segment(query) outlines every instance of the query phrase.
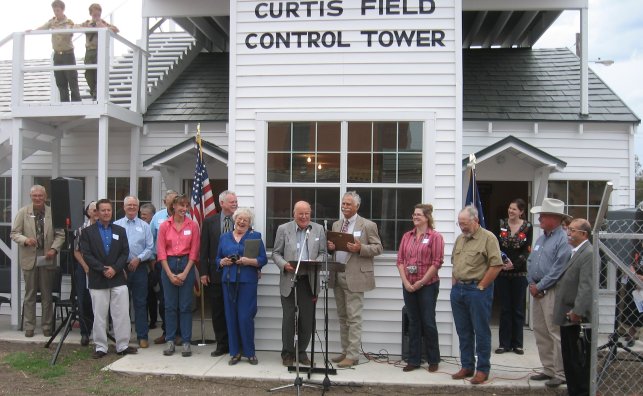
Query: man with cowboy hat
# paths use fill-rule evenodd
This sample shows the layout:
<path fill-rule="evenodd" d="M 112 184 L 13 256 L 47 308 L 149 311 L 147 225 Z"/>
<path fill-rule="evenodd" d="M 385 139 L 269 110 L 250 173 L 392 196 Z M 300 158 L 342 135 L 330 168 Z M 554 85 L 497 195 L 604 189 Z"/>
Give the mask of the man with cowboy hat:
<path fill-rule="evenodd" d="M 528 272 L 529 291 L 533 298 L 533 314 L 534 332 L 541 362 L 543 366 L 543 372 L 530 377 L 531 380 L 542 381 L 547 379 L 546 386 L 554 388 L 566 383 L 561 352 L 560 329 L 554 322 L 553 314 L 556 297 L 556 285 L 571 255 L 571 248 L 567 242 L 567 235 L 561 226 L 562 222 L 568 215 L 564 213 L 564 204 L 561 200 L 550 198 L 545 198 L 540 206 L 533 207 L 530 213 L 539 214 L 538 220 L 543 233 L 535 243 L 527 262 Z"/>

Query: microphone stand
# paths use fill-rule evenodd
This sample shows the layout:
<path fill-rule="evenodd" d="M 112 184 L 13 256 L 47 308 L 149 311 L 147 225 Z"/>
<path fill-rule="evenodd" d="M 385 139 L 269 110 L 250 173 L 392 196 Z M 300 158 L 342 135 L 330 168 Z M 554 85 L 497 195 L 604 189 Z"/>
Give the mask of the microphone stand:
<path fill-rule="evenodd" d="M 297 292 L 297 278 L 303 256 L 303 252 L 306 247 L 311 228 L 311 226 L 308 226 L 303 243 L 300 250 L 300 254 L 298 260 L 292 280 L 293 285 L 291 290 L 294 294 L 295 306 L 295 330 L 294 334 L 295 352 L 295 359 L 296 377 L 293 384 L 285 385 L 269 389 L 269 392 L 271 392 L 291 387 L 295 387 L 298 395 L 300 394 L 301 388 L 302 386 L 317 389 L 317 386 L 304 383 L 300 375 L 300 369 L 299 352 L 298 341 L 299 337 L 298 332 L 298 328 L 299 310 Z"/>
<path fill-rule="evenodd" d="M 324 290 L 324 335 L 325 339 L 324 360 L 325 367 L 324 368 L 324 378 L 322 382 L 323 390 L 322 395 L 330 389 L 331 382 L 328 376 L 329 374 L 329 358 L 328 335 L 329 331 L 328 320 L 328 292 L 330 272 L 328 266 L 328 249 L 326 248 L 324 263 L 324 277 L 322 281 L 322 286 Z M 325 233 L 327 230 L 327 220 L 324 220 Z M 334 374 L 337 373 L 333 368 Z"/>

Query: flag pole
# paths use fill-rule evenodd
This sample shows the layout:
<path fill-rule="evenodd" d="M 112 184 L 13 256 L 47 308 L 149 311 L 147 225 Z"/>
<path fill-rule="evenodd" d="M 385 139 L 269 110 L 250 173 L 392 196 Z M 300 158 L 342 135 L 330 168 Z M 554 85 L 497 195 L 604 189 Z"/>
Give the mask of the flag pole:
<path fill-rule="evenodd" d="M 205 317 L 204 310 L 204 295 L 203 284 L 199 279 L 198 286 L 199 284 L 200 304 L 200 319 L 202 339 L 200 344 L 197 346 L 206 346 L 205 333 L 205 326 L 204 321 Z M 197 123 L 197 130 L 196 141 L 198 148 L 199 152 L 198 154 L 201 161 L 203 160 L 202 145 L 200 129 L 201 129 L 200 124 L 201 123 Z M 201 208 L 202 213 L 204 208 Z"/>

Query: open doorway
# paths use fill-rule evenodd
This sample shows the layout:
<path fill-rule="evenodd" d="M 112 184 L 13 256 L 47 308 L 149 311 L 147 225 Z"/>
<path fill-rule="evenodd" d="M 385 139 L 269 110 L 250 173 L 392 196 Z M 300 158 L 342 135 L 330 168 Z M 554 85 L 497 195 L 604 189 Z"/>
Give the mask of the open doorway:
<path fill-rule="evenodd" d="M 522 198 L 527 202 L 531 202 L 529 182 L 525 181 L 478 181 L 478 185 L 486 223 L 487 229 L 495 234 L 499 232 L 499 220 L 507 217 L 507 209 L 511 200 L 515 198 Z M 500 302 L 498 298 L 494 298 L 492 310 L 492 325 L 498 325 L 500 313 Z"/>

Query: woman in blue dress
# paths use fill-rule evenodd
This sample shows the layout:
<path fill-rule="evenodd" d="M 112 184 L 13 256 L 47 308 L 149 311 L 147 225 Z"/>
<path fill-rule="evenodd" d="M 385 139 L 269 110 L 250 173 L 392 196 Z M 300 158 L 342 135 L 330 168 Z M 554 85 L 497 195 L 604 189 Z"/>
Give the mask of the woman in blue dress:
<path fill-rule="evenodd" d="M 253 230 L 252 225 L 254 218 L 253 212 L 247 208 L 239 208 L 233 213 L 234 231 L 221 234 L 216 261 L 218 270 L 222 272 L 222 279 L 226 320 L 229 337 L 229 350 L 231 357 L 229 364 L 234 365 L 240 361 L 242 356 L 247 357 L 249 362 L 254 365 L 259 364 L 255 352 L 254 334 L 255 330 L 254 321 L 257 311 L 257 287 L 261 269 L 267 262 L 267 257 L 264 245 L 261 239 L 261 233 Z M 245 246 L 247 240 L 259 240 L 259 248 L 257 253 L 249 254 Z"/>

